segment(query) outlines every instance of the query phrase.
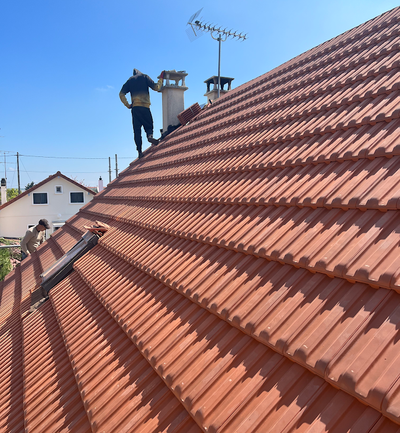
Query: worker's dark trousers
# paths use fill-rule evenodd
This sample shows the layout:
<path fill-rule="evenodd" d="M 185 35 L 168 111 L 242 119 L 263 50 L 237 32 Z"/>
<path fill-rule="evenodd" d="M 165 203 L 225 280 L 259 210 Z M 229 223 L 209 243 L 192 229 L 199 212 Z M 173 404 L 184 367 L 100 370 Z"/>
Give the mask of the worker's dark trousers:
<path fill-rule="evenodd" d="M 133 106 L 131 112 L 132 110 L 132 121 L 134 133 L 134 139 L 138 153 L 142 151 L 142 144 L 141 127 L 143 126 L 147 136 L 152 135 L 153 133 L 153 120 L 151 112 L 149 108 L 145 107 L 137 106 Z"/>

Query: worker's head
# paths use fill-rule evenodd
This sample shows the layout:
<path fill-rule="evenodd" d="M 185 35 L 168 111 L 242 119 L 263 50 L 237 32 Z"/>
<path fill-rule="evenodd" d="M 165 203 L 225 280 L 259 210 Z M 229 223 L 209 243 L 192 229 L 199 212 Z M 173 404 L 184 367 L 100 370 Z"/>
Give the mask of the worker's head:
<path fill-rule="evenodd" d="M 133 74 L 134 76 L 141 73 L 140 72 L 138 69 L 134 68 L 133 70 Z"/>
<path fill-rule="evenodd" d="M 36 228 L 39 231 L 43 231 L 47 229 L 50 229 L 50 226 L 47 219 L 40 219 Z"/>

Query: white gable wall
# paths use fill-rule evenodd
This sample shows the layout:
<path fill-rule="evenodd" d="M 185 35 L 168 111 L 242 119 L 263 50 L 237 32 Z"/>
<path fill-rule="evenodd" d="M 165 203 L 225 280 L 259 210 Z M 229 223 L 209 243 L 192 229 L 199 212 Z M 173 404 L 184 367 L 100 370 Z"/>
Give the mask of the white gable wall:
<path fill-rule="evenodd" d="M 53 232 L 57 223 L 61 224 L 78 212 L 81 207 L 89 202 L 93 198 L 92 194 L 61 177 L 56 177 L 23 197 L 21 197 L 13 203 L 0 210 L 0 237 L 23 237 L 29 225 L 36 225 L 41 218 L 47 219 L 51 227 L 46 232 L 47 237 Z M 33 205 L 33 193 L 41 193 L 47 191 L 48 205 Z M 70 192 L 83 192 L 84 204 L 70 204 Z M 56 193 L 56 186 L 61 186 L 62 190 L 62 194 Z"/>

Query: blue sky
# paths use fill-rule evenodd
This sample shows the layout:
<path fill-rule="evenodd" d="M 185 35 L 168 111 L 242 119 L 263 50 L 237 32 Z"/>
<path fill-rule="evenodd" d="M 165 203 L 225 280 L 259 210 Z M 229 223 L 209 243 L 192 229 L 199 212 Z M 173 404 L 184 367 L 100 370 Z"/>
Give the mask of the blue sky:
<path fill-rule="evenodd" d="M 14 0 L 2 2 L 0 33 L 0 177 L 7 175 L 8 187 L 17 187 L 16 152 L 20 154 L 21 189 L 31 181 L 37 183 L 58 171 L 88 186 L 95 186 L 100 175 L 108 183 L 108 158 L 112 157 L 112 180 L 115 176 L 115 154 L 118 154 L 118 170 L 126 168 L 137 155 L 133 140 L 130 112 L 121 103 L 117 94 L 135 67 L 155 79 L 163 69 L 185 70 L 188 74 L 186 78 L 185 107 L 206 101 L 204 80 L 217 74 L 218 44 L 207 33 L 191 43 L 185 31 L 188 18 L 203 6 L 201 16 L 204 20 L 248 34 L 248 41 L 229 40 L 222 44 L 221 75 L 235 78 L 233 88 L 263 74 L 307 50 L 397 6 L 399 1 L 385 0 L 337 0 L 271 1 L 267 0 L 225 1 L 213 0 L 164 2 L 160 1 L 146 2 L 135 0 L 40 0 L 36 1 Z M 151 92 L 152 109 L 156 138 L 162 125 L 161 93 Z M 144 149 L 149 145 L 144 139 Z"/>

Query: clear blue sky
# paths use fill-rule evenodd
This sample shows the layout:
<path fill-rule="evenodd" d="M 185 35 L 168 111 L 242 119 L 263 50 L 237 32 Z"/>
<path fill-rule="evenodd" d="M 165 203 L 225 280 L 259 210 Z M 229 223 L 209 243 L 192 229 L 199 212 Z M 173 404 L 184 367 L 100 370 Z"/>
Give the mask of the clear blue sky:
<path fill-rule="evenodd" d="M 112 180 L 115 176 L 115 153 L 120 172 L 137 156 L 133 140 L 130 112 L 121 103 L 117 94 L 135 67 L 155 79 L 163 69 L 187 70 L 185 108 L 196 102 L 204 103 L 206 87 L 204 80 L 217 74 L 218 44 L 208 33 L 191 43 L 185 31 L 188 18 L 201 7 L 204 20 L 249 34 L 245 43 L 230 39 L 222 45 L 221 75 L 235 78 L 233 87 L 239 86 L 313 47 L 397 6 L 399 1 L 389 0 L 297 0 L 266 1 L 258 0 L 236 0 L 166 1 L 106 0 L 14 0 L 2 2 L 0 33 L 0 177 L 4 177 L 6 165 L 8 187 L 17 187 L 16 152 L 25 155 L 20 158 L 21 188 L 31 181 L 37 183 L 58 171 L 89 186 L 95 186 L 100 175 L 108 182 L 108 156 L 112 161 Z M 162 126 L 161 93 L 151 92 L 151 108 L 155 123 L 155 137 Z"/>

